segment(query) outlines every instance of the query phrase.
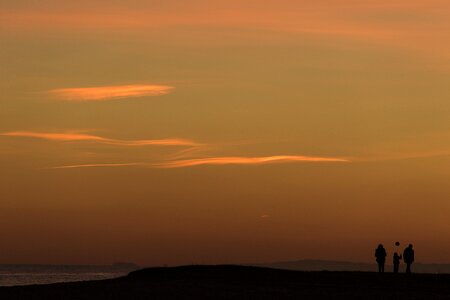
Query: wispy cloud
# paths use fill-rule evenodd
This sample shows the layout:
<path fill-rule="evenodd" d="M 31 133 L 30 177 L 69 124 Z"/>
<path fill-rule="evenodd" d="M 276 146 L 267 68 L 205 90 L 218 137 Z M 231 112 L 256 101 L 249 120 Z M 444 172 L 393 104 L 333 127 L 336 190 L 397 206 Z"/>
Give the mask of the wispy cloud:
<path fill-rule="evenodd" d="M 197 143 L 191 140 L 179 139 L 138 140 L 129 140 L 113 139 L 95 135 L 74 132 L 58 133 L 44 132 L 16 131 L 12 132 L 1 133 L 0 136 L 32 138 L 63 142 L 90 142 L 121 146 L 145 146 L 149 145 L 164 146 L 183 146 L 188 148 L 172 156 L 169 160 L 152 162 L 112 163 L 95 163 L 68 165 L 52 167 L 52 169 L 86 168 L 97 167 L 112 167 L 139 166 L 153 168 L 176 168 L 191 167 L 203 165 L 257 165 L 281 163 L 310 162 L 351 162 L 348 158 L 287 155 L 265 156 L 259 157 L 224 156 L 214 157 L 206 157 L 183 159 L 187 156 L 198 154 L 211 149 L 211 145 Z"/>
<path fill-rule="evenodd" d="M 81 164 L 52 167 L 49 169 L 63 169 L 86 168 L 111 167 L 118 167 L 137 166 L 151 168 L 177 168 L 190 167 L 202 165 L 258 165 L 280 163 L 311 162 L 350 162 L 350 160 L 341 158 L 320 157 L 300 156 L 269 156 L 267 157 L 226 157 L 204 158 L 184 160 L 179 160 L 156 163 L 145 162 L 123 163 L 99 163 Z"/>
<path fill-rule="evenodd" d="M 411 0 L 407 1 L 377 0 L 370 1 L 350 0 L 311 1 L 307 0 L 266 0 L 263 5 L 255 5 L 254 1 L 214 1 L 205 14 L 204 5 L 197 1 L 187 7 L 179 5 L 179 9 L 174 9 L 175 3 L 165 7 L 159 5 L 157 10 L 153 4 L 143 5 L 135 10 L 127 7 L 100 5 L 101 8 L 94 9 L 91 3 L 87 6 L 81 4 L 69 9 L 63 0 L 58 9 L 0 9 L 0 18 L 5 32 L 35 32 L 76 30 L 124 32 L 128 34 L 140 32 L 164 31 L 172 35 L 175 29 L 190 26 L 209 29 L 215 27 L 246 28 L 303 34 L 327 38 L 341 38 L 354 40 L 365 44 L 368 42 L 395 48 L 412 50 L 416 52 L 448 59 L 449 33 L 447 29 L 449 25 L 448 11 L 449 5 L 447 0 Z M 214 34 L 211 38 L 216 39 L 218 35 Z M 239 35 L 246 38 L 250 35 Z"/>
<path fill-rule="evenodd" d="M 172 161 L 159 164 L 154 166 L 162 168 L 176 168 L 189 167 L 203 165 L 256 165 L 276 163 L 308 162 L 349 162 L 349 160 L 341 158 L 324 157 L 302 156 L 291 156 L 281 155 L 279 156 L 255 157 L 222 157 L 204 158 L 181 160 Z"/>
<path fill-rule="evenodd" d="M 9 132 L 0 134 L 1 136 L 20 137 L 33 138 L 49 140 L 53 141 L 70 142 L 82 141 L 89 142 L 93 142 L 113 145 L 124 146 L 146 146 L 150 145 L 161 146 L 199 146 L 200 144 L 190 140 L 172 138 L 174 139 L 157 139 L 133 140 L 129 140 L 113 139 L 94 135 L 79 133 L 73 133 L 69 132 L 65 133 L 33 132 L 27 131 L 16 131 L 14 132 Z"/>
<path fill-rule="evenodd" d="M 175 87 L 164 85 L 124 85 L 122 86 L 109 86 L 95 87 L 73 88 L 54 89 L 47 92 L 50 94 L 64 101 L 104 101 L 135 97 L 152 96 L 158 96 L 170 93 Z"/>
<path fill-rule="evenodd" d="M 120 167 L 135 166 L 139 166 L 148 165 L 144 163 L 96 163 L 94 164 L 86 164 L 70 165 L 60 166 L 48 168 L 49 169 L 67 169 L 82 168 L 86 168 L 105 167 Z"/>
<path fill-rule="evenodd" d="M 78 133 L 55 133 L 41 132 L 19 131 L 10 132 L 2 133 L 0 135 L 4 136 L 19 137 L 24 137 L 44 139 L 48 140 L 63 141 L 107 141 L 108 139 L 93 135 L 84 134 Z"/>

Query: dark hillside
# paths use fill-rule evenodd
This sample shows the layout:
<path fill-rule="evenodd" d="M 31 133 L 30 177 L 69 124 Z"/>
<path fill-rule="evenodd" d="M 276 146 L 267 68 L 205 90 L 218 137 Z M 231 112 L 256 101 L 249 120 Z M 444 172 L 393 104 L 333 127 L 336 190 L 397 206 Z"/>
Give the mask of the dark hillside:
<path fill-rule="evenodd" d="M 74 299 L 450 299 L 450 275 L 418 274 L 407 275 L 386 273 L 382 274 L 366 272 L 305 272 L 230 265 L 218 266 L 189 266 L 170 268 L 152 268 L 135 271 L 122 278 L 100 281 L 55 284 L 49 285 L 0 288 L 0 299 L 63 299 L 67 300 Z"/>

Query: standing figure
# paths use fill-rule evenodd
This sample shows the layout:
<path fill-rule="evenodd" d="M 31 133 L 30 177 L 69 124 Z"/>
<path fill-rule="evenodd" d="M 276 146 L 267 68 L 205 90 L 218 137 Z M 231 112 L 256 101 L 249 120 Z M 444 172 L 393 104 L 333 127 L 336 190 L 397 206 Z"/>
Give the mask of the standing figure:
<path fill-rule="evenodd" d="M 414 261 L 414 253 L 413 246 L 412 244 L 408 244 L 410 245 L 406 248 L 405 249 L 403 253 L 403 259 L 407 266 L 406 269 L 406 273 L 410 274 L 411 272 L 411 265 Z"/>
<path fill-rule="evenodd" d="M 380 273 L 382 273 L 384 272 L 384 268 L 386 256 L 387 256 L 386 251 L 382 244 L 379 244 L 375 251 L 375 254 L 376 260 L 378 264 L 378 269 Z"/>
<path fill-rule="evenodd" d="M 396 251 L 393 256 L 393 271 L 394 273 L 398 273 L 399 271 L 400 260 L 402 260 L 402 255 L 399 255 Z"/>

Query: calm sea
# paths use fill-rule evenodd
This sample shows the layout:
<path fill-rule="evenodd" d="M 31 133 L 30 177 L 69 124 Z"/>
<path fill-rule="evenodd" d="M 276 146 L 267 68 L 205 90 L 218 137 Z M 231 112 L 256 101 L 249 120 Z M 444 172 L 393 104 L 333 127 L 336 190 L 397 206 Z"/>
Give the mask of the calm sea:
<path fill-rule="evenodd" d="M 0 265 L 0 286 L 28 285 L 35 284 L 45 284 L 63 282 L 70 282 L 92 280 L 98 280 L 115 278 L 127 275 L 131 271 L 138 269 L 137 266 L 130 264 L 116 264 L 108 266 L 94 266 L 58 265 Z"/>

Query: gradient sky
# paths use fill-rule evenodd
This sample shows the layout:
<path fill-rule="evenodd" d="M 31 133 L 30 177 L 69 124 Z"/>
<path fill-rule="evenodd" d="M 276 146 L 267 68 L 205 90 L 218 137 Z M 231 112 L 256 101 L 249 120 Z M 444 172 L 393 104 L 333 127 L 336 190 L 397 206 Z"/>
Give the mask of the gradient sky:
<path fill-rule="evenodd" d="M 329 0 L 209 1 L 193 0 L 63 1 L 49 0 L 0 0 L 0 166 L 0 263 L 46 263 L 107 264 L 117 261 L 130 261 L 146 265 L 202 263 L 240 263 L 306 259 L 373 261 L 374 248 L 381 241 L 392 254 L 395 241 L 415 244 L 417 261 L 450 263 L 450 51 L 450 2 L 446 0 Z"/>

